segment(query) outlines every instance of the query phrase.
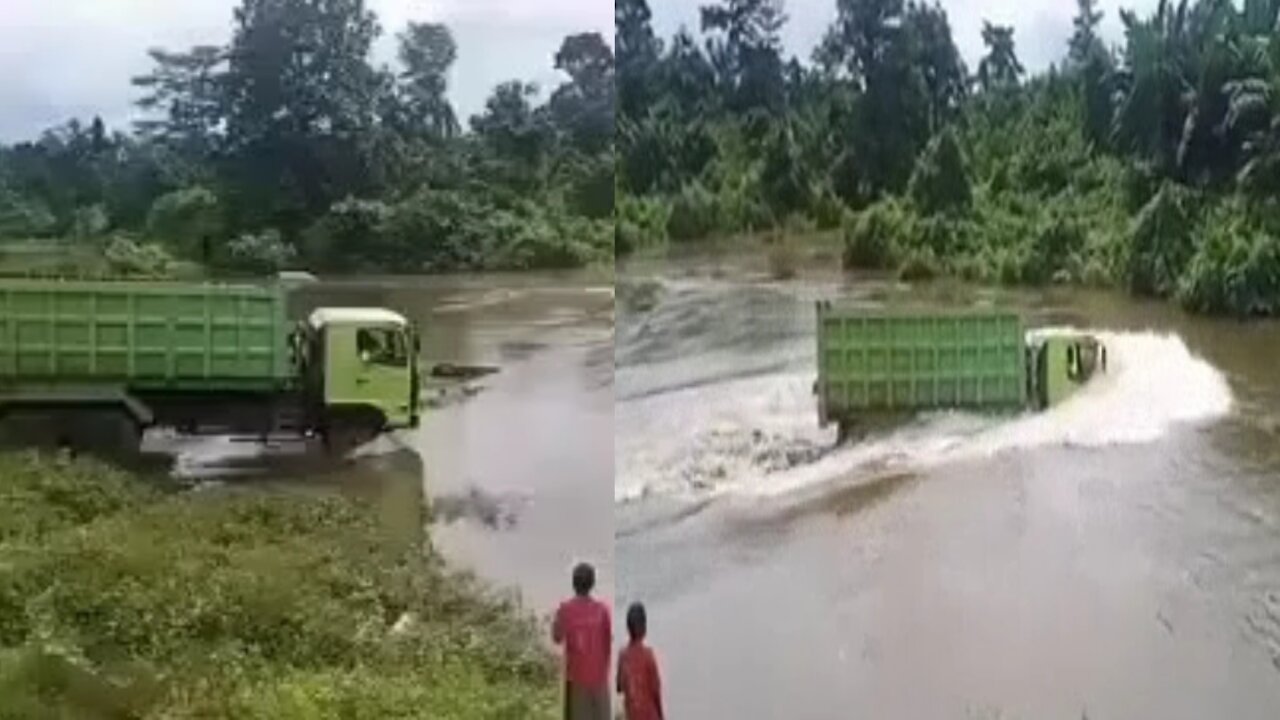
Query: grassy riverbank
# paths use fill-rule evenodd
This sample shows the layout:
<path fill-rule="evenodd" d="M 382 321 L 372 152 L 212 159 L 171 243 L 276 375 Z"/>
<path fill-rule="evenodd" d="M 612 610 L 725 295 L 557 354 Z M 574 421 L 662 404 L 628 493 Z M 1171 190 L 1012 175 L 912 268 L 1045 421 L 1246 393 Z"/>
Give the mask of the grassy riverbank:
<path fill-rule="evenodd" d="M 431 548 L 407 547 L 381 527 L 374 510 L 354 499 L 313 493 L 221 490 L 184 492 L 94 463 L 23 454 L 0 454 L 0 661 L 0 719 L 90 718 L 377 718 L 532 718 L 553 716 L 558 699 L 555 661 L 541 643 L 538 625 L 518 607 L 492 595 L 476 581 L 449 568 Z"/>

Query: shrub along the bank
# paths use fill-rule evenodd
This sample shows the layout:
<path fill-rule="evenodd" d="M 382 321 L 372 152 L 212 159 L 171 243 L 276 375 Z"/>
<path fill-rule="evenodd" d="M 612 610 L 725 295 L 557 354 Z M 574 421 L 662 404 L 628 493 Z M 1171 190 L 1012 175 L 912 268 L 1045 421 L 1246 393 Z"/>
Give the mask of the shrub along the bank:
<path fill-rule="evenodd" d="M 608 261 L 613 257 L 613 220 L 587 218 L 569 213 L 555 204 L 541 206 L 530 201 L 493 198 L 462 190 L 423 190 L 391 206 L 379 201 L 348 199 L 334 205 L 329 212 L 303 233 L 303 260 L 310 266 L 325 270 L 386 269 L 403 272 L 444 272 L 460 270 L 515 270 L 571 268 Z"/>
<path fill-rule="evenodd" d="M 0 720 L 73 717 L 310 719 L 315 718 L 553 718 L 557 699 L 555 664 L 539 642 L 536 626 L 514 605 L 490 596 L 473 579 L 451 572 L 429 548 L 406 547 L 383 532 L 375 512 L 355 500 L 309 493 L 210 491 L 176 495 L 100 465 L 5 453 L 0 460 L 0 658 Z"/>

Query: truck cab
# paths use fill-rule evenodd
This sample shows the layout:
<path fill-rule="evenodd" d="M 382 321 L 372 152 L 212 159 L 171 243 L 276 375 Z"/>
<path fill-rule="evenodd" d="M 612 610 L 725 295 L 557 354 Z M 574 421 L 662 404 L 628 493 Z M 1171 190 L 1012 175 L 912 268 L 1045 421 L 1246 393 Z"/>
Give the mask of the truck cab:
<path fill-rule="evenodd" d="M 1028 398 L 1037 409 L 1044 409 L 1056 405 L 1069 397 L 1098 374 L 1107 371 L 1107 359 L 1106 348 L 1095 336 L 1079 333 L 1053 333 L 1030 339 L 1027 346 L 1028 362 Z"/>
<path fill-rule="evenodd" d="M 305 362 L 310 405 L 323 419 L 320 425 L 335 434 L 343 432 L 377 433 L 387 430 L 416 427 L 419 423 L 419 375 L 418 356 L 420 342 L 413 326 L 400 314 L 381 308 L 322 308 L 314 311 L 305 323 L 310 357 Z"/>

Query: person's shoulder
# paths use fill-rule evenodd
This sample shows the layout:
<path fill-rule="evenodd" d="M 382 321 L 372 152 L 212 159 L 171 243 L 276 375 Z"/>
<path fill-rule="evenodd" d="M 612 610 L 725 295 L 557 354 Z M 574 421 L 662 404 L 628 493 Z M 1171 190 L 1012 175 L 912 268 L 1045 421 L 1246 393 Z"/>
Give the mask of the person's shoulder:
<path fill-rule="evenodd" d="M 646 643 L 640 645 L 639 651 L 647 661 L 655 665 L 657 664 L 657 656 L 653 648 Z"/>

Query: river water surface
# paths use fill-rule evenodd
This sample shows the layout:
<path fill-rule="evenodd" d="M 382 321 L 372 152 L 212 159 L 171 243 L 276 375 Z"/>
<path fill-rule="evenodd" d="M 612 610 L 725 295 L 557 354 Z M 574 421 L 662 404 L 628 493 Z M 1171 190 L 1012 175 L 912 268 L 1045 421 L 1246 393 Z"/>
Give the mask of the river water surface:
<path fill-rule="evenodd" d="M 605 593 L 612 586 L 613 528 L 611 494 L 613 463 L 613 284 L 579 274 L 547 276 L 532 275 L 326 280 L 297 292 L 290 314 L 299 319 L 318 306 L 385 307 L 404 313 L 423 333 L 422 362 L 489 366 L 499 372 L 474 382 L 427 387 L 430 404 L 420 428 L 386 437 L 362 449 L 353 462 L 335 463 L 311 449 L 285 444 L 266 447 L 227 438 L 180 441 L 148 438 L 150 448 L 176 456 L 176 473 L 197 478 L 266 477 L 317 487 L 335 486 L 373 498 L 395 530 L 421 538 L 426 521 L 430 540 L 460 567 L 471 569 L 496 586 L 518 592 L 530 609 L 544 615 L 570 592 L 569 571 L 578 559 L 596 564 Z"/>
<path fill-rule="evenodd" d="M 1192 319 L 1170 307 L 1097 291 L 998 292 L 945 284 L 916 289 L 813 272 L 804 282 L 775 283 L 753 263 L 684 260 L 631 265 L 620 280 L 616 356 L 616 562 L 619 602 L 645 600 L 673 716 L 697 718 L 1274 718 L 1280 716 L 1280 361 L 1280 326 Z M 924 417 L 836 450 L 833 430 L 819 430 L 814 399 L 814 300 L 844 297 L 882 305 L 994 305 L 1019 309 L 1034 327 L 1078 327 L 1100 332 L 1109 348 L 1111 372 L 1073 400 L 1044 414 L 992 418 L 953 413 Z"/>

